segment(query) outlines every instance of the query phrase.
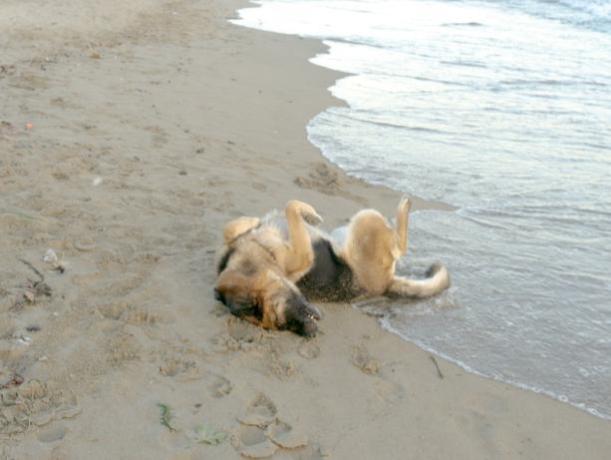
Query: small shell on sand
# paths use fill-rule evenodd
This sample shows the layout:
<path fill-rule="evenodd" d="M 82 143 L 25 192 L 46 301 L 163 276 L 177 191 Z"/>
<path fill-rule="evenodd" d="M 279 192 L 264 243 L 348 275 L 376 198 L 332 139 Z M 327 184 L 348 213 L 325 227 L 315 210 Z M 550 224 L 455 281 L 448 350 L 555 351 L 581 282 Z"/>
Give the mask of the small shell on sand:
<path fill-rule="evenodd" d="M 53 265 L 57 264 L 59 259 L 57 255 L 53 249 L 48 249 L 45 254 L 42 260 L 46 263 L 52 264 Z"/>
<path fill-rule="evenodd" d="M 248 458 L 266 458 L 270 457 L 278 450 L 278 446 L 270 441 L 267 440 L 260 443 L 246 447 L 240 451 L 241 455 Z"/>

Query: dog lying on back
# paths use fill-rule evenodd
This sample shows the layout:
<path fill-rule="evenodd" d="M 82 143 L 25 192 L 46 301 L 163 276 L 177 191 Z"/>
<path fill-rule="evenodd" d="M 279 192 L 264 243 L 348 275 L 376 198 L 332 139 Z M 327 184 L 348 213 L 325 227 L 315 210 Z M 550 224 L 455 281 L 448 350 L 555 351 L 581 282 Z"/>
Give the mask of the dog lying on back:
<path fill-rule="evenodd" d="M 234 315 L 268 329 L 286 329 L 305 336 L 313 336 L 317 330 L 317 320 L 321 318 L 320 311 L 307 301 L 346 301 L 362 296 L 380 296 L 418 298 L 434 296 L 450 286 L 448 270 L 438 263 L 429 268 L 426 280 L 413 280 L 395 275 L 396 262 L 408 249 L 408 222 L 411 203 L 405 197 L 398 205 L 394 227 L 377 211 L 369 209 L 358 212 L 347 225 L 328 235 L 316 227 L 322 220 L 310 204 L 294 200 L 286 205 L 284 216 L 275 211 L 262 218 L 242 217 L 231 221 L 224 227 L 224 244 L 218 264 L 218 278 L 215 290 L 216 298 L 225 304 Z"/>

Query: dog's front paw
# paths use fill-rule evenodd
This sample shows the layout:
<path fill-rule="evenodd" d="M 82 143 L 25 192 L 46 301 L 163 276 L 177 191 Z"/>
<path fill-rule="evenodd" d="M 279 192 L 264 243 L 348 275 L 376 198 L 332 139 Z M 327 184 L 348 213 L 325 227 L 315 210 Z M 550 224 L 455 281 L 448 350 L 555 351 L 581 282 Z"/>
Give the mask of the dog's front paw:
<path fill-rule="evenodd" d="M 292 200 L 287 203 L 287 211 L 296 212 L 309 224 L 315 226 L 319 225 L 323 220 L 322 218 L 316 211 L 312 206 L 304 202 L 297 200 Z"/>
<path fill-rule="evenodd" d="M 309 224 L 313 226 L 317 226 L 322 223 L 323 220 L 321 216 L 314 211 L 312 209 L 312 212 L 302 212 L 302 216 L 305 221 Z"/>

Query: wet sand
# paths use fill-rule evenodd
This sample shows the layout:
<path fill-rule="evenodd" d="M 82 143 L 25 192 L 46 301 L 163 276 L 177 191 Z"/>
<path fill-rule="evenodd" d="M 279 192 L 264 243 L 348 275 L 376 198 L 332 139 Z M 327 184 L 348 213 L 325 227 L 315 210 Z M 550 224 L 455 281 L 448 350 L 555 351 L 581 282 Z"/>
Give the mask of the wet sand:
<path fill-rule="evenodd" d="M 267 332 L 235 320 L 213 299 L 214 259 L 224 221 L 239 215 L 259 215 L 295 197 L 314 204 L 329 228 L 346 221 L 358 208 L 373 207 L 391 215 L 399 197 L 396 192 L 351 179 L 325 161 L 307 140 L 305 126 L 310 118 L 330 104 L 340 104 L 325 89 L 341 75 L 309 64 L 306 59 L 324 50 L 319 42 L 243 29 L 226 22 L 243 3 L 182 1 L 7 1 L 0 6 L 0 219 L 0 458 L 156 458 L 163 459 L 236 458 L 273 453 L 273 458 L 389 458 L 606 458 L 611 450 L 611 424 L 557 401 L 469 374 L 382 330 L 375 320 L 349 305 L 321 305 L 325 314 L 318 337 L 308 342 L 290 333 Z M 60 261 L 42 261 L 50 248 Z"/>

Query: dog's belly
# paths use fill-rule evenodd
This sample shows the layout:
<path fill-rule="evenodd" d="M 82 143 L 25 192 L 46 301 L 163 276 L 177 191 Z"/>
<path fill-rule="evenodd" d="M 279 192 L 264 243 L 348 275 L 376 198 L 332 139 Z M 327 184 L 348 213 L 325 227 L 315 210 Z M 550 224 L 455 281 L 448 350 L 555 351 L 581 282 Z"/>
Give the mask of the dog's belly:
<path fill-rule="evenodd" d="M 355 297 L 359 294 L 355 286 L 353 273 L 350 267 L 334 251 L 331 243 L 324 238 L 318 238 L 311 241 L 315 256 L 314 263 L 311 269 L 297 282 L 297 286 L 303 294 L 308 300 L 337 301 L 343 301 L 351 299 Z"/>

